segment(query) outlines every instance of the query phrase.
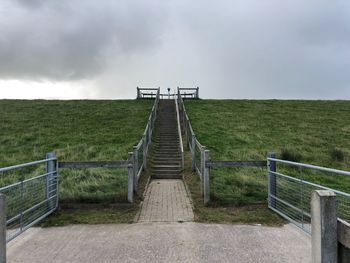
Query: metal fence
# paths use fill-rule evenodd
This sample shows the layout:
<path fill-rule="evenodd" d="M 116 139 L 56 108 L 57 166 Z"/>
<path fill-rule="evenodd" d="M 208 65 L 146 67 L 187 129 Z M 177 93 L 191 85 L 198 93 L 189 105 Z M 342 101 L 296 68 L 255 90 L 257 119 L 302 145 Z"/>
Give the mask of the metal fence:
<path fill-rule="evenodd" d="M 270 155 L 268 159 L 268 207 L 308 233 L 311 234 L 311 209 L 310 205 L 311 199 L 311 195 L 314 190 L 330 190 L 337 194 L 337 213 L 338 217 L 346 221 L 350 221 L 350 194 L 318 184 L 310 182 L 308 179 L 314 172 L 318 176 L 322 176 L 321 172 L 336 175 L 350 176 L 350 172 L 317 166 L 306 164 L 277 159 Z M 279 167 L 280 171 L 277 172 L 277 164 L 283 165 L 288 167 Z"/>
<path fill-rule="evenodd" d="M 180 89 L 178 88 L 177 100 L 176 101 L 179 112 L 179 117 L 181 125 L 183 137 L 191 153 L 192 165 L 192 170 L 196 172 L 199 176 L 201 183 L 201 189 L 203 196 L 204 204 L 207 204 L 210 200 L 210 191 L 209 172 L 209 168 L 205 165 L 209 160 L 209 151 L 197 140 L 185 108 L 182 97 L 183 94 L 180 93 Z"/>
<path fill-rule="evenodd" d="M 6 196 L 7 211 L 6 222 L 6 243 L 13 239 L 38 222 L 56 210 L 58 203 L 58 173 L 57 160 L 53 153 L 49 153 L 44 160 L 37 161 L 13 166 L 2 168 L 0 168 L 2 175 L 1 179 L 4 180 L 7 175 L 11 177 L 15 182 L 0 188 L 0 193 Z M 41 174 L 36 174 L 32 171 L 34 166 L 39 166 L 46 165 L 46 171 Z"/>
<path fill-rule="evenodd" d="M 133 175 L 134 177 L 133 179 L 134 191 L 137 187 L 138 183 L 142 170 L 147 169 L 147 158 L 150 148 L 152 140 L 152 136 L 154 129 L 157 116 L 158 107 L 160 98 L 160 90 L 158 89 L 156 94 L 155 101 L 148 119 L 148 121 L 141 139 L 136 146 L 133 147 L 133 151 L 131 156 L 133 168 Z"/>

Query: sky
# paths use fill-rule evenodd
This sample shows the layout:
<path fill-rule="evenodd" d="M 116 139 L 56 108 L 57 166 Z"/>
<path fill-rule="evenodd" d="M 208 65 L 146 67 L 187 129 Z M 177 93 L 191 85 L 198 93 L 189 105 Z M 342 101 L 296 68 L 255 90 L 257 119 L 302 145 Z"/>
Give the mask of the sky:
<path fill-rule="evenodd" d="M 112 99 L 135 98 L 136 86 L 170 88 L 199 86 L 201 98 L 264 99 L 268 98 L 285 99 L 350 99 L 350 0 L 225 0 L 221 1 L 195 0 L 176 0 L 170 1 L 148 0 L 0 0 L 0 98 L 23 99 Z"/>

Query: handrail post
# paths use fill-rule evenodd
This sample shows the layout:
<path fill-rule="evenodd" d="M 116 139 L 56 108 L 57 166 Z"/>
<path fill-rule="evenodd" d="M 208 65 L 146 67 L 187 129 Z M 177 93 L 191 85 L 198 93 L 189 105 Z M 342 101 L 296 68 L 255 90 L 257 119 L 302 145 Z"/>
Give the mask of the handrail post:
<path fill-rule="evenodd" d="M 2 194 L 0 194 L 0 263 L 6 263 L 6 196 Z"/>
<path fill-rule="evenodd" d="M 146 134 L 144 134 L 143 137 L 143 167 L 145 171 L 147 168 L 147 143 Z"/>
<path fill-rule="evenodd" d="M 54 195 L 53 191 L 55 186 L 57 190 L 57 185 L 53 185 L 56 179 L 56 184 L 58 184 L 58 182 L 57 178 L 54 177 L 57 176 L 57 171 L 56 169 L 57 167 L 56 160 L 48 161 L 46 167 L 46 171 L 47 173 L 51 173 L 46 176 L 46 198 L 48 201 L 48 206 L 49 210 L 51 210 L 55 208 L 55 200 L 50 200 L 51 196 Z M 55 153 L 51 152 L 46 154 L 46 159 L 49 159 L 56 158 Z M 56 192 L 57 197 L 58 196 L 58 192 Z M 56 175 L 54 173 L 56 172 Z"/>
<path fill-rule="evenodd" d="M 133 203 L 133 199 L 134 185 L 133 178 L 134 180 L 134 173 L 133 169 L 134 169 L 133 165 L 133 161 L 134 155 L 133 157 L 133 152 L 129 152 L 128 155 L 128 196 L 127 198 L 129 203 Z"/>
<path fill-rule="evenodd" d="M 196 142 L 196 138 L 194 134 L 192 136 L 191 146 L 192 150 L 191 149 L 192 161 L 192 171 L 196 171 L 195 164 L 195 157 L 196 159 L 195 154 Z"/>
<path fill-rule="evenodd" d="M 210 180 L 209 167 L 206 167 L 206 162 L 209 161 L 209 150 L 204 150 L 204 168 L 203 181 L 204 205 L 206 205 L 209 203 L 210 199 Z"/>
<path fill-rule="evenodd" d="M 272 172 L 276 172 L 277 168 L 276 163 L 276 161 L 267 160 L 268 178 L 268 206 L 274 208 L 276 208 L 276 200 L 275 198 L 277 194 L 276 175 Z M 276 153 L 274 152 L 269 152 L 268 154 L 268 158 L 276 158 Z M 273 195 L 273 197 L 270 196 Z"/>
<path fill-rule="evenodd" d="M 133 146 L 133 163 L 134 179 L 134 189 L 137 189 L 138 183 L 138 169 L 139 171 L 138 164 L 138 150 L 137 146 Z"/>

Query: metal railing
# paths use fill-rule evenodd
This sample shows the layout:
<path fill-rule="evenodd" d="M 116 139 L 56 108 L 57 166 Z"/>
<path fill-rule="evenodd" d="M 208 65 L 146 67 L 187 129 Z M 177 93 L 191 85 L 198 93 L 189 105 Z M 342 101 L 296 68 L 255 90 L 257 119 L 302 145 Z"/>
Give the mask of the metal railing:
<path fill-rule="evenodd" d="M 350 176 L 350 172 L 306 164 L 277 159 L 271 156 L 267 158 L 268 162 L 268 207 L 308 233 L 311 234 L 311 209 L 310 205 L 311 199 L 311 195 L 314 190 L 330 190 L 337 194 L 337 213 L 338 217 L 346 221 L 350 221 L 350 194 L 318 184 L 310 182 L 310 178 L 308 181 L 308 176 L 313 174 L 311 172 L 317 173 L 318 176 L 321 176 L 320 172 L 333 173 L 331 174 L 339 175 Z M 282 164 L 287 165 L 290 169 L 285 169 L 286 172 L 280 171 L 277 172 L 277 164 Z M 296 169 L 296 174 L 291 175 L 292 171 L 291 168 Z"/>
<path fill-rule="evenodd" d="M 175 98 L 176 114 L 177 121 L 177 125 L 179 140 L 180 144 L 181 160 L 181 165 L 182 171 L 184 168 L 184 150 L 182 137 L 182 133 L 180 121 L 180 118 L 178 105 L 177 98 Z"/>
<path fill-rule="evenodd" d="M 199 99 L 199 87 L 193 88 L 189 88 L 181 87 L 183 88 L 177 87 L 178 93 L 180 93 L 180 94 L 182 98 Z"/>
<path fill-rule="evenodd" d="M 155 88 L 137 87 L 137 99 L 156 99 L 159 95 L 160 87 Z"/>
<path fill-rule="evenodd" d="M 148 121 L 141 139 L 136 146 L 133 147 L 133 151 L 131 156 L 132 160 L 133 167 L 133 180 L 134 190 L 137 188 L 139 179 L 142 171 L 143 170 L 147 169 L 147 158 L 149 150 L 151 145 L 151 141 L 156 119 L 157 117 L 157 113 L 160 97 L 160 91 L 158 88 L 157 91 L 154 104 L 148 119 Z"/>
<path fill-rule="evenodd" d="M 179 123 L 181 123 L 183 137 L 186 142 L 191 153 L 192 165 L 192 171 L 195 171 L 199 176 L 201 183 L 200 187 L 203 195 L 204 204 L 207 204 L 210 200 L 210 190 L 209 173 L 209 169 L 206 164 L 209 160 L 209 150 L 198 141 L 194 132 L 188 116 L 183 102 L 182 95 L 180 92 L 180 88 L 178 88 L 177 98 L 176 102 L 179 113 Z"/>
<path fill-rule="evenodd" d="M 10 241 L 41 220 L 57 209 L 58 203 L 58 171 L 57 160 L 53 153 L 48 153 L 46 159 L 18 165 L 2 168 L 0 168 L 2 175 L 1 179 L 4 180 L 7 176 L 11 177 L 14 183 L 4 186 L 0 188 L 0 193 L 6 196 L 7 209 L 6 224 L 6 242 Z M 46 165 L 46 172 L 34 176 L 32 171 L 22 171 L 26 169 L 32 169 L 33 166 L 39 166 L 42 165 Z M 20 173 L 14 171 L 16 170 L 21 170 Z M 4 175 L 5 173 L 9 173 L 9 175 Z"/>

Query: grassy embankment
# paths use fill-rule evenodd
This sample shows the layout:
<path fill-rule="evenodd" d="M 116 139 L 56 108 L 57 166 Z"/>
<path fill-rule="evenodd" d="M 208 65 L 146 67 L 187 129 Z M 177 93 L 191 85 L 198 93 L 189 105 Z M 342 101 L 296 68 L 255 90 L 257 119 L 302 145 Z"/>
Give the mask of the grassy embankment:
<path fill-rule="evenodd" d="M 301 162 L 341 169 L 350 170 L 350 101 L 292 101 L 270 100 L 263 101 L 245 100 L 201 100 L 199 101 L 186 101 L 185 104 L 195 132 L 199 141 L 209 149 L 212 160 L 264 160 L 268 151 L 275 151 L 280 158 Z M 267 191 L 266 168 L 217 168 L 211 170 L 211 192 L 212 206 L 221 205 L 232 205 L 249 208 L 266 202 Z M 315 173 L 305 170 L 292 169 L 279 165 L 280 172 L 284 170 L 294 176 L 330 187 L 350 192 L 350 178 L 333 174 Z M 210 213 L 204 207 L 199 218 L 210 220 Z"/>
<path fill-rule="evenodd" d="M 36 100 L 32 101 L 10 100 L 0 100 L 0 167 L 7 166 L 36 160 L 44 159 L 45 153 L 52 151 L 56 153 L 59 160 L 117 160 L 126 159 L 128 153 L 141 137 L 154 101 L 150 100 L 136 101 L 132 100 L 104 101 L 52 101 Z M 59 195 L 61 204 L 74 203 L 117 203 L 126 201 L 127 187 L 127 170 L 123 168 L 119 169 L 103 169 L 98 168 L 81 170 L 75 169 L 61 169 L 60 174 Z M 74 211 L 78 216 L 59 213 L 63 221 L 72 221 L 85 222 L 88 216 L 82 216 L 87 211 L 74 208 L 70 213 Z M 20 178 L 3 173 L 1 181 L 2 186 Z M 42 173 L 45 169 L 42 165 L 25 171 L 31 176 Z M 134 212 L 134 208 L 124 207 L 126 215 L 123 220 L 129 220 Z M 103 210 L 110 215 L 116 210 L 108 207 Z M 93 214 L 88 221 L 95 222 L 99 221 Z M 100 218 L 103 222 L 103 214 Z M 120 209 L 115 213 L 120 213 Z"/>

